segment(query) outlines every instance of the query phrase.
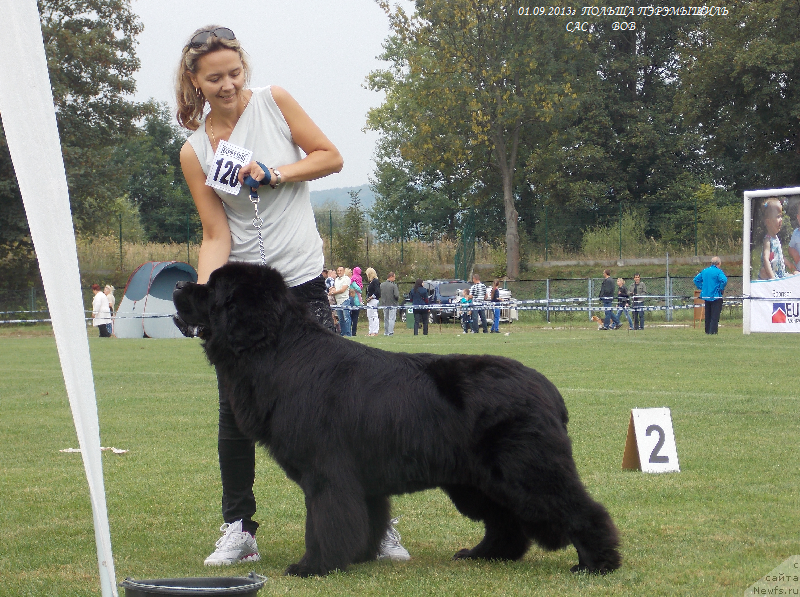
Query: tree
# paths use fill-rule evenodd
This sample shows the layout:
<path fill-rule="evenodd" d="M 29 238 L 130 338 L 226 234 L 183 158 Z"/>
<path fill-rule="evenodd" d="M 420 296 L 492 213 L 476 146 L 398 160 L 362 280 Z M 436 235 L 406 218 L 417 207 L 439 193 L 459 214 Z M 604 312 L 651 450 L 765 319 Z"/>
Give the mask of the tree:
<path fill-rule="evenodd" d="M 164 105 L 154 107 L 145 119 L 144 125 L 116 149 L 114 160 L 120 172 L 126 173 L 126 177 L 122 182 L 131 201 L 138 207 L 142 224 L 149 240 L 156 242 L 185 242 L 188 234 L 196 238 L 200 235 L 200 224 L 196 209 L 180 168 L 179 155 L 185 140 L 183 132 L 174 125 L 168 108 Z"/>
<path fill-rule="evenodd" d="M 535 147 L 529 158 L 530 180 L 541 202 L 553 208 L 569 207 L 572 241 L 568 231 L 563 239 L 574 248 L 581 238 L 575 231 L 608 224 L 606 220 L 618 220 L 620 203 L 625 210 L 640 207 L 645 209 L 646 236 L 660 237 L 666 227 L 672 231 L 681 224 L 674 216 L 681 208 L 692 209 L 692 194 L 703 179 L 704 171 L 696 129 L 688 125 L 675 107 L 675 99 L 679 92 L 680 48 L 698 27 L 698 18 L 684 17 L 630 19 L 634 28 L 615 29 L 611 21 L 597 20 L 584 48 L 576 50 L 573 59 L 577 74 L 575 89 L 578 96 L 577 109 L 559 114 L 559 121 L 548 141 Z"/>
<path fill-rule="evenodd" d="M 334 235 L 334 249 L 338 257 L 346 267 L 351 267 L 361 262 L 364 257 L 364 234 L 366 230 L 366 223 L 359 196 L 360 191 L 349 191 L 350 203 L 344 215 L 341 228 L 337 229 Z"/>
<path fill-rule="evenodd" d="M 683 50 L 682 94 L 680 104 L 690 122 L 703 128 L 706 153 L 715 161 L 715 182 L 741 191 L 749 188 L 791 186 L 800 183 L 800 45 L 800 4 L 795 0 L 760 0 L 730 3 L 726 17 L 708 17 Z"/>
<path fill-rule="evenodd" d="M 573 43 L 581 43 L 577 37 L 567 40 L 564 30 L 549 21 L 518 15 L 518 5 L 512 6 L 498 0 L 417 0 L 415 13 L 411 18 L 399 7 L 392 11 L 387 0 L 377 0 L 389 16 L 393 33 L 386 43 L 383 58 L 393 63 L 390 68 L 370 74 L 369 87 L 387 93 L 384 104 L 369 114 L 368 127 L 397 139 L 400 155 L 420 172 L 436 170 L 443 181 L 460 181 L 469 193 L 502 198 L 506 228 L 507 272 L 510 277 L 518 276 L 520 259 L 519 218 L 516 204 L 519 175 L 522 127 L 531 122 L 547 123 L 561 102 L 572 97 L 564 51 Z M 497 172 L 502 193 L 482 192 L 489 170 Z"/>
<path fill-rule="evenodd" d="M 78 231 L 90 233 L 106 219 L 105 205 L 121 196 L 119 173 L 109 156 L 120 139 L 134 132 L 135 121 L 147 113 L 147 107 L 127 101 L 125 97 L 136 90 L 133 74 L 139 66 L 134 50 L 135 37 L 143 27 L 131 10 L 129 0 L 38 0 L 38 7 L 70 193 L 73 218 Z M 0 259 L 12 256 L 30 262 L 32 246 L 4 136 L 0 140 L 0 220 L 3 224 L 0 234 Z"/>
<path fill-rule="evenodd" d="M 443 175 L 434 169 L 420 173 L 413 163 L 403 160 L 393 140 L 385 137 L 379 141 L 374 178 L 369 179 L 377 199 L 370 212 L 373 229 L 380 238 L 389 239 L 411 238 L 428 239 L 434 236 L 454 236 L 458 226 L 458 214 L 463 205 L 463 198 L 468 195 L 468 190 L 460 179 L 445 179 Z"/>
<path fill-rule="evenodd" d="M 0 277 L 3 281 L 2 287 L 9 288 L 17 286 L 28 287 L 26 282 L 34 274 L 36 263 L 34 257 L 32 240 L 29 231 L 26 217 L 4 133 L 0 125 Z"/>

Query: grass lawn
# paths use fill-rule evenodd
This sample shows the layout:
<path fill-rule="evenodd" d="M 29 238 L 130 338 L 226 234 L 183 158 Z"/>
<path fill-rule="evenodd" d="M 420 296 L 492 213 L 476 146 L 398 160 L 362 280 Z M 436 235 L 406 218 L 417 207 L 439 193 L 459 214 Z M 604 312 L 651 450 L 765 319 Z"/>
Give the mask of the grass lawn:
<path fill-rule="evenodd" d="M 451 554 L 480 540 L 482 528 L 459 515 L 439 490 L 394 498 L 394 510 L 411 563 L 365 563 L 325 578 L 301 579 L 281 576 L 284 569 L 303 554 L 304 509 L 301 492 L 263 452 L 259 455 L 257 475 L 260 562 L 231 569 L 207 569 L 202 564 L 218 537 L 220 488 L 216 451 L 216 384 L 197 340 L 100 340 L 89 330 L 101 430 L 101 444 L 129 450 L 126 455 L 102 454 L 117 580 L 245 574 L 252 570 L 270 579 L 258 595 L 737 595 L 792 555 L 800 554 L 800 423 L 798 393 L 800 379 L 792 354 L 800 351 L 800 335 L 742 335 L 740 326 L 725 325 L 718 336 L 706 336 L 699 327 L 652 327 L 640 332 L 598 332 L 595 327 L 550 327 L 521 324 L 500 328 L 509 335 L 462 335 L 457 327 L 432 326 L 430 336 L 413 336 L 400 322 L 395 337 L 357 338 L 352 340 L 396 351 L 492 353 L 515 358 L 545 373 L 563 393 L 570 413 L 570 433 L 579 470 L 592 495 L 606 505 L 622 533 L 623 568 L 605 577 L 569 574 L 569 567 L 578 562 L 574 548 L 548 553 L 534 546 L 520 563 L 451 561 Z M 79 596 L 100 594 L 88 488 L 80 455 L 58 452 L 78 445 L 54 342 L 46 328 L 0 329 L 0 521 L 5 532 L 0 549 L 0 596 Z M 631 408 L 671 407 L 681 473 L 655 475 L 620 470 Z"/>

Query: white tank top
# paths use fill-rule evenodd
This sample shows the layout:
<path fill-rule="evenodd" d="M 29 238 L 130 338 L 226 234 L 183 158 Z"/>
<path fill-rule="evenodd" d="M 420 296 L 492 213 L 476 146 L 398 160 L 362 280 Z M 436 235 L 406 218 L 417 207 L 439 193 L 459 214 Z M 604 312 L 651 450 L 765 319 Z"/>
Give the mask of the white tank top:
<path fill-rule="evenodd" d="M 283 183 L 274 189 L 268 186 L 259 188 L 259 215 L 263 221 L 261 228 L 267 264 L 280 271 L 289 287 L 302 284 L 320 275 L 324 262 L 322 241 L 317 230 L 307 182 Z M 240 117 L 228 141 L 253 152 L 253 159 L 271 168 L 299 161 L 303 156 L 301 149 L 293 142 L 290 129 L 272 96 L 270 87 L 253 89 L 250 101 Z M 238 195 L 233 195 L 217 190 L 226 212 L 231 233 L 231 246 L 230 261 L 261 262 L 257 232 L 253 222 L 255 211 L 249 198 L 250 188 L 243 185 Z M 204 173 L 208 174 L 214 155 L 205 127 L 205 116 L 199 127 L 188 139 L 197 156 Z"/>

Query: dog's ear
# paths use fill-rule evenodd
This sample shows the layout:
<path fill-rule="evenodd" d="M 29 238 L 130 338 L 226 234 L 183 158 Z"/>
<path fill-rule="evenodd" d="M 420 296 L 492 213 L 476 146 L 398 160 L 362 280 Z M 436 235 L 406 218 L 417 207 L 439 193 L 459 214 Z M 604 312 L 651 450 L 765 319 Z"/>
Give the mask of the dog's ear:
<path fill-rule="evenodd" d="M 277 338 L 285 309 L 286 287 L 281 276 L 274 270 L 260 266 L 242 265 L 235 267 L 228 265 L 220 271 L 221 275 L 215 281 L 215 300 L 217 312 L 213 319 L 224 320 L 224 332 L 228 339 L 231 351 L 237 356 L 259 344 L 274 342 Z"/>

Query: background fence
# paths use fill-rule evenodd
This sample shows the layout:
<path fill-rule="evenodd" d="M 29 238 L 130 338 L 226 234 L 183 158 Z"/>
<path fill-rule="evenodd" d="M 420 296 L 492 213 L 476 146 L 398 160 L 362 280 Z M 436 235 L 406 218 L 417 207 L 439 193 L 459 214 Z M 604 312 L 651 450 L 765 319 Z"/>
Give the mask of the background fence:
<path fill-rule="evenodd" d="M 567 279 L 536 279 L 507 282 L 504 286 L 515 300 L 538 302 L 520 305 L 519 316 L 521 321 L 558 323 L 579 325 L 587 322 L 593 313 L 601 313 L 602 309 L 598 297 L 602 278 L 571 278 Z M 692 310 L 695 287 L 691 277 L 671 277 L 642 278 L 650 298 L 645 299 L 646 321 L 652 323 L 686 322 L 693 319 Z M 0 291 L 0 324 L 44 321 L 49 319 L 45 295 L 40 286 L 21 291 Z M 742 321 L 742 276 L 729 276 L 722 320 Z M 406 296 L 413 286 L 413 280 L 400 280 L 398 284 L 401 296 Z M 89 287 L 83 289 L 88 312 L 90 316 L 92 293 Z M 115 294 L 117 305 L 122 299 L 124 288 L 117 288 Z"/>

